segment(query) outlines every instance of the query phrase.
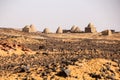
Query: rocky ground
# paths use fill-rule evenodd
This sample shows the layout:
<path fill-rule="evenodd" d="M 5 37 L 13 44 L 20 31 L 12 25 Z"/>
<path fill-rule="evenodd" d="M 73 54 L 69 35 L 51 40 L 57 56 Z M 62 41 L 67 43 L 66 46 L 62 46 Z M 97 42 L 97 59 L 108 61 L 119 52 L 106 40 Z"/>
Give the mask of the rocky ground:
<path fill-rule="evenodd" d="M 39 32 L 35 33 L 25 33 L 17 30 L 11 29 L 5 29 L 1 28 L 0 31 L 0 80 L 120 80 L 120 33 L 116 33 L 110 36 L 103 36 L 99 33 L 94 34 L 84 33 L 79 34 L 75 33 L 71 34 L 70 33 L 64 34 L 44 34 Z"/>

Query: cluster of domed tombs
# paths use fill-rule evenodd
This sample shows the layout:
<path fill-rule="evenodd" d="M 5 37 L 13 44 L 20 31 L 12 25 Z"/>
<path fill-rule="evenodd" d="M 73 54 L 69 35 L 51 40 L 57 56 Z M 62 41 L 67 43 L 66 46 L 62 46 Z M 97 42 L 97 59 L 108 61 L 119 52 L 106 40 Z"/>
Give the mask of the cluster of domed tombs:
<path fill-rule="evenodd" d="M 58 27 L 58 30 L 57 28 L 56 33 L 84 33 L 82 32 L 89 33 L 96 33 L 97 31 L 95 26 L 91 23 L 90 22 L 86 28 L 85 26 L 85 31 L 81 31 L 79 27 L 74 25 L 72 27 L 70 30 L 64 30 L 60 27 Z M 36 30 L 34 25 L 32 23 L 31 25 L 27 25 L 21 30 L 24 32 L 35 32 L 38 30 Z M 110 30 L 106 30 L 101 32 L 103 33 L 101 34 L 106 35 L 111 35 L 112 31 Z M 43 31 L 43 33 L 51 33 L 49 29 L 47 28 L 46 27 Z"/>

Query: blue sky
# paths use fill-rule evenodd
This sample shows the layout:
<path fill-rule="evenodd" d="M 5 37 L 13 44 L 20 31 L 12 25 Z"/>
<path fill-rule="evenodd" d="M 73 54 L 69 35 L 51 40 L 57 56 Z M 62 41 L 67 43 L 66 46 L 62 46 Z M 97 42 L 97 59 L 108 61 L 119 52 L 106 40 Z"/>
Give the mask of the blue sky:
<path fill-rule="evenodd" d="M 58 26 L 60 26 L 64 29 L 70 29 L 72 25 L 76 25 L 80 27 L 82 31 L 88 24 L 90 22 L 94 23 L 94 24 L 99 32 L 100 31 L 107 29 L 114 29 L 118 31 L 120 31 L 120 4 L 119 6 L 120 0 L 0 0 L 0 27 L 4 27 L 21 28 L 25 26 L 25 25 L 34 24 L 39 31 L 43 31 L 44 28 L 47 27 L 52 31 L 55 32 Z"/>

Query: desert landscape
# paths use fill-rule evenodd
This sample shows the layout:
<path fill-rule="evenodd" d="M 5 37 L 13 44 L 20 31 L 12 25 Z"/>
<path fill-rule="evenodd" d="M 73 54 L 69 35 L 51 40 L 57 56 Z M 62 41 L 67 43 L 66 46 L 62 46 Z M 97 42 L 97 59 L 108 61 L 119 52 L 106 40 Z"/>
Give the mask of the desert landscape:
<path fill-rule="evenodd" d="M 0 0 L 0 80 L 120 80 L 120 0 Z"/>
<path fill-rule="evenodd" d="M 37 32 L 33 29 L 29 33 L 29 28 L 28 26 L 22 29 L 22 31 L 10 28 L 0 28 L 0 80 L 120 80 L 120 33 L 116 32 L 112 33 L 109 36 L 109 31 L 107 35 L 102 34 L 102 32 L 96 32 L 96 30 L 92 30 L 94 31 L 90 33 L 84 32 L 80 32 L 79 34 L 79 30 L 77 27 L 77 32 L 68 32 L 69 30 L 68 31 L 64 33 L 64 31 L 59 27 L 56 32 L 57 33 L 49 33 L 49 30 L 46 28 L 43 32 Z M 92 24 L 88 25 L 89 26 Z M 90 30 L 85 30 L 88 31 Z"/>

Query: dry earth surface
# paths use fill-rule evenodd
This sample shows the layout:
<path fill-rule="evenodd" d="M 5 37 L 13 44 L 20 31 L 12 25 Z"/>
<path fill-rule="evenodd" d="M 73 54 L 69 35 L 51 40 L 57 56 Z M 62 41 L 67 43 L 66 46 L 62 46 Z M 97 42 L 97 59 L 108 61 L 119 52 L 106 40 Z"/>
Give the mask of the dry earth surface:
<path fill-rule="evenodd" d="M 4 28 L 0 28 L 0 80 L 120 80 L 120 33 L 115 33 L 110 36 L 104 36 L 99 33 L 91 34 L 93 33 L 72 33 L 56 34 L 50 33 L 52 34 L 44 34 L 39 32 L 33 33 L 27 33 L 12 29 Z"/>

